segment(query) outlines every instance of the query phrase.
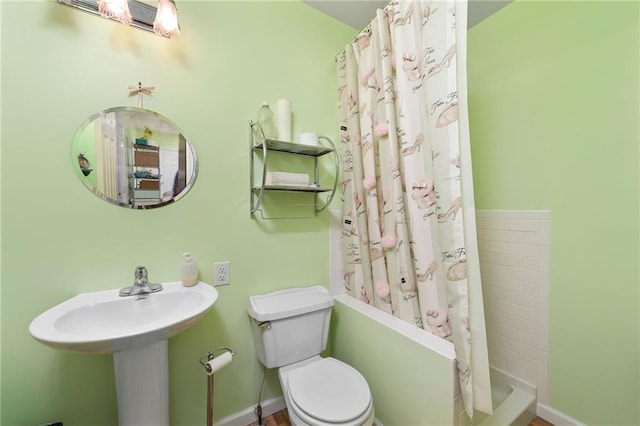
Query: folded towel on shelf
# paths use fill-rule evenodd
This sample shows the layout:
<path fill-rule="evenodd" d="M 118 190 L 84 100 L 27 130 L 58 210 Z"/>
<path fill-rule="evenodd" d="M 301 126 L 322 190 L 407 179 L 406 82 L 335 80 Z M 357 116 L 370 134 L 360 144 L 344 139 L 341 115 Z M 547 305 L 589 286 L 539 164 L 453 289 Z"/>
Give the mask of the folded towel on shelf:
<path fill-rule="evenodd" d="M 277 172 L 276 171 L 272 172 L 267 172 L 265 185 L 278 185 L 301 186 L 308 186 L 310 182 L 309 175 L 304 173 Z"/>

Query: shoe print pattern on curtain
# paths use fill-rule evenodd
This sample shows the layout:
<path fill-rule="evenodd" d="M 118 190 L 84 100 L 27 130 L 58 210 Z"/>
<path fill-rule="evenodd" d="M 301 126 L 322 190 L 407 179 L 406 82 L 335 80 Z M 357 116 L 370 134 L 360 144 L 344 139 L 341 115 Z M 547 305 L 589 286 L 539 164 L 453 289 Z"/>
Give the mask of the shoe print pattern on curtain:
<path fill-rule="evenodd" d="M 344 286 L 348 294 L 445 339 L 451 340 L 456 347 L 458 372 L 467 414 L 473 413 L 467 271 L 460 177 L 460 133 L 458 125 L 458 98 L 456 68 L 456 11 L 454 2 L 394 1 L 387 6 L 337 58 L 339 111 L 342 158 L 342 239 L 344 258 Z"/>

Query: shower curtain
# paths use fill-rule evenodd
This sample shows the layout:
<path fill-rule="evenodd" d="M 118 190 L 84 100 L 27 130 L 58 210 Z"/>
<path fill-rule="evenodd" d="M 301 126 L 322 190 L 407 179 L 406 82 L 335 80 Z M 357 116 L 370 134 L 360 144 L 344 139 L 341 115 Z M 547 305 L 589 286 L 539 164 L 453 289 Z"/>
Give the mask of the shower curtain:
<path fill-rule="evenodd" d="M 454 343 L 458 375 L 466 412 L 472 418 L 473 407 L 489 414 L 492 410 L 485 328 L 477 250 L 466 97 L 466 1 L 394 1 L 378 12 L 376 18 L 337 56 L 339 113 L 342 159 L 342 235 L 345 291 L 352 296 Z"/>

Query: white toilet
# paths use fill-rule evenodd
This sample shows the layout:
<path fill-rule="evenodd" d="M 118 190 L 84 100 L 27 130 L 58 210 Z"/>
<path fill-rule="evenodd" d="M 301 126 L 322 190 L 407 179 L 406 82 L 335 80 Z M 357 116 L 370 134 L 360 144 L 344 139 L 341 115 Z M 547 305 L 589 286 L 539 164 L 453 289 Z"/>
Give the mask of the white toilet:
<path fill-rule="evenodd" d="M 252 327 L 259 360 L 267 368 L 277 368 L 290 421 L 295 426 L 368 426 L 373 424 L 374 412 L 370 389 L 364 377 L 354 368 L 336 359 L 329 357 L 324 358 L 319 355 L 327 346 L 331 312 L 334 300 L 322 285 L 302 288 L 292 288 L 249 297 L 248 312 L 252 319 Z"/>

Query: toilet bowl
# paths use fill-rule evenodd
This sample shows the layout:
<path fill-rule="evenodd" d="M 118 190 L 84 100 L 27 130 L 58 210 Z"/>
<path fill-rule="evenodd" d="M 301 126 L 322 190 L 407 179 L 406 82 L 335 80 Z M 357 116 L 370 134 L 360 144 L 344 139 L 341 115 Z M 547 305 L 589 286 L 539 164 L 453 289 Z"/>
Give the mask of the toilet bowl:
<path fill-rule="evenodd" d="M 300 426 L 360 426 L 373 424 L 374 414 L 370 391 L 366 380 L 356 369 L 336 359 L 330 357 L 324 358 L 318 356 L 308 360 L 280 368 L 278 372 L 291 423 Z"/>
<path fill-rule="evenodd" d="M 290 420 L 294 426 L 371 426 L 374 420 L 374 411 L 370 389 L 365 378 L 353 367 L 332 357 L 323 357 L 319 354 L 326 349 L 332 308 L 334 300 L 322 285 L 282 290 L 249 298 L 248 312 L 252 320 L 252 329 L 259 361 L 267 368 L 278 368 L 278 373 Z"/>

